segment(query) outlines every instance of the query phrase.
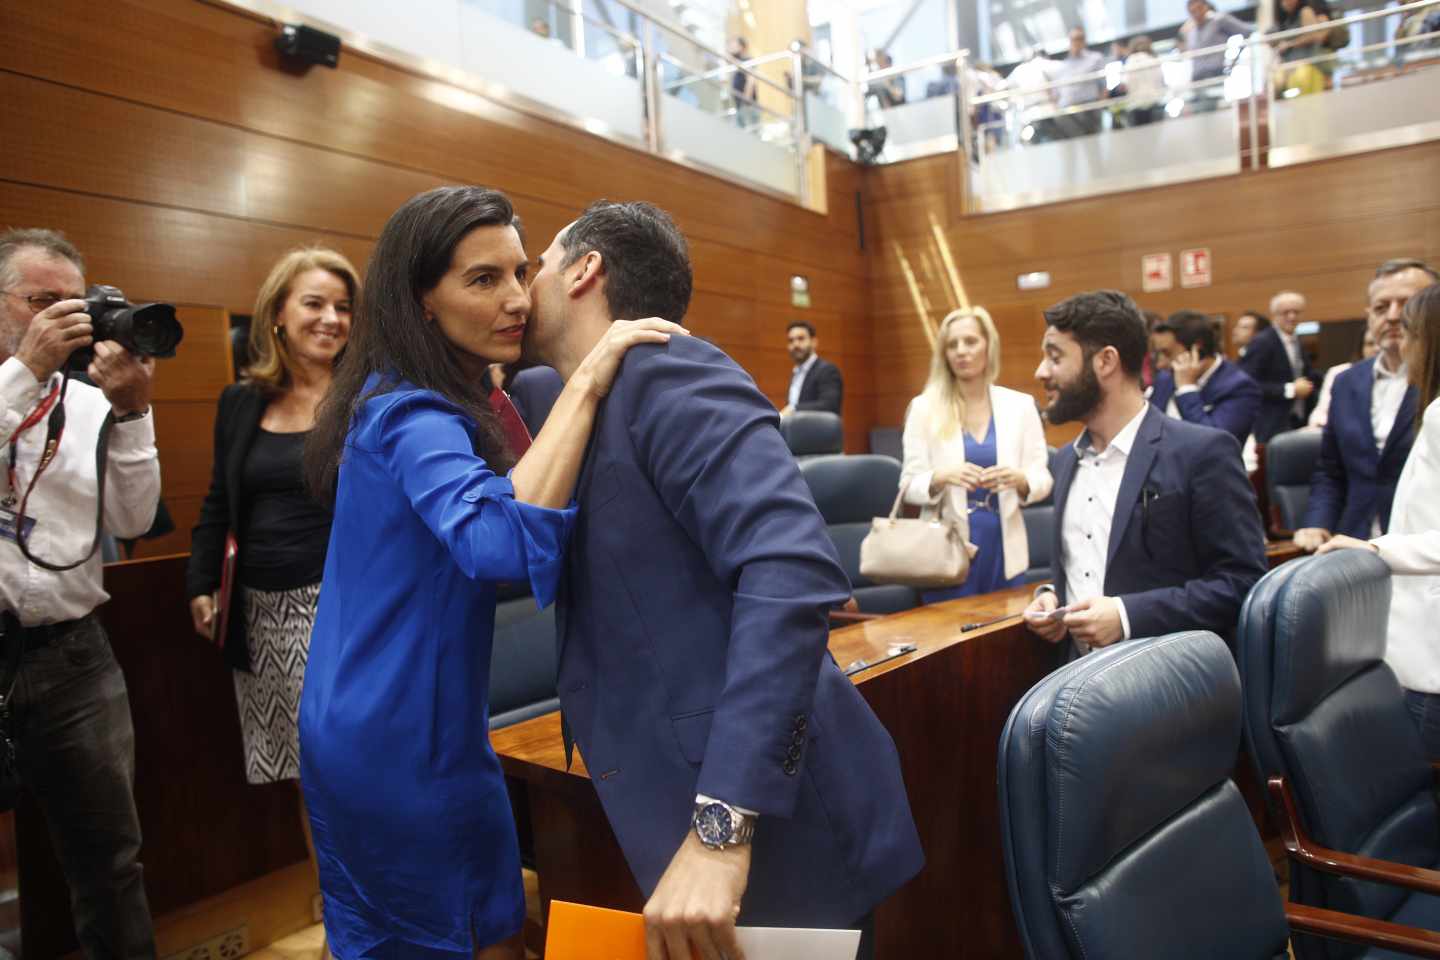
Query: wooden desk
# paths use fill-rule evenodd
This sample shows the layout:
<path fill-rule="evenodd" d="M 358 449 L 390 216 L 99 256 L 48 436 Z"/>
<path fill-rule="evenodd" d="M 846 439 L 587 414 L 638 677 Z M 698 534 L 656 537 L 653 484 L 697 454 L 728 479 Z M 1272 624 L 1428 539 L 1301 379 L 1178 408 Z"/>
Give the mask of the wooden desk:
<path fill-rule="evenodd" d="M 1021 957 L 1004 878 L 996 787 L 998 736 L 1015 701 L 1059 663 L 1060 651 L 1026 631 L 1018 616 L 1029 601 L 1031 588 L 1025 588 L 953 601 L 847 627 L 831 634 L 830 650 L 842 668 L 858 660 L 881 661 L 892 643 L 914 643 L 917 651 L 880 663 L 853 676 L 862 694 L 896 741 L 912 808 L 928 860 L 923 872 L 883 905 L 877 915 L 877 952 L 881 960 L 921 957 Z M 535 851 L 542 903 L 558 898 L 636 911 L 644 905 L 577 752 L 574 769 L 565 772 L 559 717 L 554 713 L 492 733 L 492 741 L 507 774 L 524 782 L 535 835 Z M 964 626 L 998 617 L 1002 621 L 967 631 Z"/>

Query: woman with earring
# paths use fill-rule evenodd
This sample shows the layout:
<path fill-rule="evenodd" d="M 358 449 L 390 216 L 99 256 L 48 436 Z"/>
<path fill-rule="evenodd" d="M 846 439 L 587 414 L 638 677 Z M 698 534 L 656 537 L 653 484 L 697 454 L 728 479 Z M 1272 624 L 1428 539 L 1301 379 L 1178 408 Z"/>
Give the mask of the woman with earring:
<path fill-rule="evenodd" d="M 1020 507 L 1047 498 L 1053 485 L 1041 422 L 1032 396 L 994 384 L 1000 367 L 1000 340 L 992 319 L 982 307 L 952 311 L 940 324 L 933 345 L 930 374 L 923 392 L 911 401 L 903 432 L 904 460 L 901 481 L 905 502 L 927 509 L 942 509 L 952 516 L 968 515 L 970 541 L 977 548 L 967 580 L 962 586 L 925 593 L 926 603 L 989 592 L 1019 585 L 1029 564 L 1028 543 Z"/>
<path fill-rule="evenodd" d="M 1315 551 L 1320 555 L 1339 549 L 1368 549 L 1378 554 L 1396 575 L 1393 580 L 1385 657 L 1406 693 L 1406 700 L 1430 759 L 1440 762 L 1440 649 L 1434 626 L 1440 614 L 1440 284 L 1432 284 L 1411 297 L 1405 306 L 1402 354 L 1410 382 L 1416 389 L 1417 424 L 1414 443 L 1398 481 L 1387 532 L 1369 542 L 1338 534 Z"/>
<path fill-rule="evenodd" d="M 441 187 L 410 199 L 387 222 L 374 249 L 351 342 L 306 451 L 311 489 L 334 502 L 334 522 L 301 708 L 301 776 L 319 860 L 327 938 L 338 960 L 387 957 L 519 960 L 525 905 L 515 827 L 503 776 L 487 735 L 488 689 L 497 582 L 528 580 L 541 607 L 553 601 L 575 512 L 572 497 L 597 409 L 627 348 L 686 332 L 665 320 L 618 321 L 569 379 L 531 445 L 517 460 L 487 395 L 489 364 L 518 361 L 531 307 L 526 256 L 513 207 L 502 193 L 477 187 Z"/>

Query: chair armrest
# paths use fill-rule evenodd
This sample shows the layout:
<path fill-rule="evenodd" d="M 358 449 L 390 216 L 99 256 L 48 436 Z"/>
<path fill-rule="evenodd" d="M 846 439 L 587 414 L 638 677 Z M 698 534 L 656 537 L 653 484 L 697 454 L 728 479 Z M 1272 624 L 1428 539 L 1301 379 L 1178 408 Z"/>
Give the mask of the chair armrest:
<path fill-rule="evenodd" d="M 879 619 L 884 615 L 873 613 L 867 613 L 855 611 L 838 611 L 830 611 L 829 617 L 832 624 L 850 624 Z"/>
<path fill-rule="evenodd" d="M 1440 958 L 1440 933 L 1393 923 L 1295 903 L 1285 903 L 1285 913 L 1292 933 L 1306 933 L 1359 944 L 1376 946 L 1414 956 Z"/>
<path fill-rule="evenodd" d="M 1284 778 L 1272 776 L 1267 783 L 1272 801 L 1281 814 L 1279 827 L 1285 847 L 1291 857 L 1309 867 L 1324 872 L 1394 885 L 1433 895 L 1440 895 L 1440 871 L 1335 851 L 1315 844 L 1300 825 L 1293 796 Z"/>

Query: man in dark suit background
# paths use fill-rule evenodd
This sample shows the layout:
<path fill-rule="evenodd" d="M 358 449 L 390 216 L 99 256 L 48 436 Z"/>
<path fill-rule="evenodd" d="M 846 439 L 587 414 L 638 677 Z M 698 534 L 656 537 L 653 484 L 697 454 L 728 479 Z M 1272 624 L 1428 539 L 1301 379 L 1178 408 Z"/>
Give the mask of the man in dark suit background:
<path fill-rule="evenodd" d="M 1403 309 L 1411 296 L 1440 279 L 1435 270 L 1419 260 L 1401 259 L 1382 263 L 1367 289 L 1367 325 L 1380 353 L 1341 372 L 1332 385 L 1331 403 L 1304 517 L 1293 537 L 1297 545 L 1312 552 L 1337 533 L 1364 540 L 1386 533 L 1398 478 L 1413 444 L 1417 397 L 1402 359 Z"/>
<path fill-rule="evenodd" d="M 1263 399 L 1254 427 L 1256 443 L 1266 443 L 1276 434 L 1304 426 L 1314 399 L 1317 377 L 1294 332 L 1306 309 L 1306 299 L 1300 294 L 1290 290 L 1275 294 L 1270 303 L 1272 325 L 1254 336 L 1238 363 L 1261 387 Z"/>
<path fill-rule="evenodd" d="M 793 321 L 787 329 L 787 344 L 790 355 L 795 364 L 785 406 L 780 412 L 782 418 L 796 411 L 823 411 L 841 415 L 843 400 L 843 378 L 837 366 L 818 356 L 818 339 L 814 326 L 805 321 Z"/>
<path fill-rule="evenodd" d="M 776 411 L 741 368 L 701 337 L 631 348 L 598 415 L 576 493 L 579 507 L 560 591 L 558 688 L 564 715 L 628 863 L 648 901 L 645 911 L 649 960 L 740 955 L 734 924 L 864 928 L 875 906 L 920 870 L 923 859 L 892 739 L 827 653 L 829 612 L 851 592 L 820 515 L 778 430 Z M 649 204 L 600 202 L 563 230 L 543 254 L 531 287 L 529 352 L 567 377 L 614 320 L 657 315 L 680 321 L 690 300 L 691 276 L 685 242 L 667 215 Z"/>
<path fill-rule="evenodd" d="M 1243 468 L 1235 438 L 1226 432 L 1170 418 L 1146 402 L 1139 381 L 1147 341 L 1143 320 L 1133 302 L 1121 292 L 1103 290 L 1078 295 L 1047 309 L 1042 361 L 1035 374 L 1047 391 L 1046 417 L 1051 423 L 1082 422 L 1085 431 L 1052 459 L 1056 513 L 1054 553 L 1058 573 L 1053 584 L 1040 586 L 1025 614 L 1032 630 L 1053 643 L 1069 637 L 1076 655 L 1123 640 L 1189 629 L 1209 629 L 1227 637 L 1233 634 L 1243 597 L 1266 570 L 1263 535 L 1254 492 Z M 1069 611 L 1052 620 L 1061 607 Z"/>
<path fill-rule="evenodd" d="M 1169 365 L 1157 374 L 1149 399 L 1152 404 L 1172 417 L 1230 432 L 1243 447 L 1252 430 L 1263 398 L 1259 385 L 1235 364 L 1226 362 L 1219 352 L 1218 335 L 1210 317 L 1197 311 L 1182 309 L 1155 326 L 1150 339 L 1151 345 L 1169 359 Z"/>

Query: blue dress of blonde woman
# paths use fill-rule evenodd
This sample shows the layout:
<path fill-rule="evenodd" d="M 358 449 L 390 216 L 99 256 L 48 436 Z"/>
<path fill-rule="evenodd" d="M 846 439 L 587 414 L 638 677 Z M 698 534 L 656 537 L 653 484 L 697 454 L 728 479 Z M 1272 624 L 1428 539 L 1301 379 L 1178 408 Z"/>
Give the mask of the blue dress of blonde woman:
<path fill-rule="evenodd" d="M 904 459 L 900 481 L 905 502 L 927 511 L 968 516 L 970 542 L 977 548 L 967 580 L 958 586 L 924 592 L 925 604 L 1019 586 L 1029 565 L 1029 546 L 1020 507 L 1046 499 L 1053 485 L 1041 421 L 1032 396 L 993 384 L 999 365 L 999 341 L 993 323 L 983 309 L 976 308 L 947 315 L 937 332 L 929 377 L 924 391 L 910 402 L 903 434 Z M 990 412 L 981 437 L 976 422 L 966 426 L 966 411 L 982 418 L 987 404 Z M 987 479 L 967 490 L 956 480 L 963 474 Z"/>
<path fill-rule="evenodd" d="M 503 776 L 488 738 L 488 684 L 497 582 L 528 579 L 541 606 L 552 602 L 574 509 L 552 510 L 518 502 L 509 478 L 498 476 L 473 451 L 473 420 L 438 395 L 403 383 L 363 404 L 353 426 L 340 470 L 334 522 L 301 706 L 301 776 L 314 833 L 331 948 L 337 957 L 451 958 L 510 936 L 522 927 L 525 914 L 517 841 Z"/>

